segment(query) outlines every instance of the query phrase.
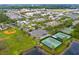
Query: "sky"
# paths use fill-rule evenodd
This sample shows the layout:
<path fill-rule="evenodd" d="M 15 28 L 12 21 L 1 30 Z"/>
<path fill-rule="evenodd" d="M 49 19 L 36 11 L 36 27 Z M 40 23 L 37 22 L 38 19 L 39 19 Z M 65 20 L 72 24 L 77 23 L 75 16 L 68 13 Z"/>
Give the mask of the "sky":
<path fill-rule="evenodd" d="M 0 4 L 79 4 L 79 0 L 0 0 Z"/>

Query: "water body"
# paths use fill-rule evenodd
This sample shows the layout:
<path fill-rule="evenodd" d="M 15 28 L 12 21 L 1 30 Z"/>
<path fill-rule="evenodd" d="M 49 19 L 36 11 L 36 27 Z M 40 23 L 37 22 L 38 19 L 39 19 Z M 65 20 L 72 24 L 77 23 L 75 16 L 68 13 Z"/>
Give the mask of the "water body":
<path fill-rule="evenodd" d="M 79 42 L 74 42 L 70 45 L 72 46 L 63 54 L 66 55 L 79 55 Z"/>
<path fill-rule="evenodd" d="M 44 55 L 46 54 L 42 51 L 41 50 L 40 48 L 34 47 L 34 48 L 29 51 L 30 52 L 25 52 L 24 55 Z"/>

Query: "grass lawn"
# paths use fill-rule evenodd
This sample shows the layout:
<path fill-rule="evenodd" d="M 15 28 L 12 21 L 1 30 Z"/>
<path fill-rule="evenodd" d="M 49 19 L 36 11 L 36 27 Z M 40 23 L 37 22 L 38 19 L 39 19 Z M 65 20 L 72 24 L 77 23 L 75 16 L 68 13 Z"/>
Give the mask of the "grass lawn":
<path fill-rule="evenodd" d="M 16 55 L 21 53 L 22 52 L 31 48 L 35 46 L 36 45 L 36 41 L 34 41 L 32 37 L 28 36 L 25 32 L 22 31 L 17 29 L 18 28 L 15 28 L 16 32 L 16 33 L 9 34 L 5 34 L 4 31 L 0 31 L 0 38 L 4 40 L 2 40 L 0 41 L 2 44 L 2 46 L 0 44 L 0 48 L 3 46 L 5 45 L 5 48 L 1 50 L 0 49 L 0 54 L 11 54 L 9 55 L 13 54 L 17 54 Z M 6 31 L 10 30 L 11 29 L 7 29 Z"/>

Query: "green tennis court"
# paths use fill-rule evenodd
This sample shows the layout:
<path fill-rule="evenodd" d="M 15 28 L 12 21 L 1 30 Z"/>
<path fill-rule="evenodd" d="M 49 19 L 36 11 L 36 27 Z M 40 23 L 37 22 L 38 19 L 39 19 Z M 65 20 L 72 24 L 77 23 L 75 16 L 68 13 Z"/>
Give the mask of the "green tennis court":
<path fill-rule="evenodd" d="M 61 42 L 51 37 L 48 37 L 43 40 L 41 42 L 45 45 L 52 49 L 54 49 L 58 47 L 60 44 L 61 46 Z"/>
<path fill-rule="evenodd" d="M 54 35 L 51 36 L 57 39 L 58 38 L 63 39 L 67 39 L 71 38 L 71 36 L 67 34 L 60 32 L 59 32 Z"/>

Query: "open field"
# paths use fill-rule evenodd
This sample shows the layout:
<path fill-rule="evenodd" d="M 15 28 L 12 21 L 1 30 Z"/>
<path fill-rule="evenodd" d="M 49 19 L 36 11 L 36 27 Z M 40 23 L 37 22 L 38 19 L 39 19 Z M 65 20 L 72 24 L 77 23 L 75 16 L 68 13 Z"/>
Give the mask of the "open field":
<path fill-rule="evenodd" d="M 32 37 L 30 37 L 24 32 L 23 31 L 19 30 L 17 28 L 13 29 L 11 28 L 11 30 L 13 30 L 13 32 L 9 31 L 10 29 L 8 29 L 4 31 L 0 31 L 0 38 L 2 39 L 0 41 L 1 43 L 0 43 L 0 54 L 20 54 L 22 51 L 27 50 L 35 46 L 36 45 L 36 42 L 34 41 Z M 7 32 L 8 34 L 5 33 Z M 6 32 L 5 32 L 6 31 Z M 7 31 L 8 31 L 8 32 Z M 15 31 L 16 31 L 16 32 Z M 15 32 L 15 33 L 14 32 Z M 26 35 L 25 34 L 26 34 Z M 4 47 L 4 48 L 3 48 Z"/>

